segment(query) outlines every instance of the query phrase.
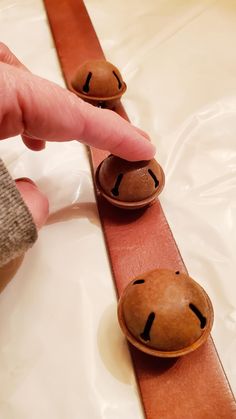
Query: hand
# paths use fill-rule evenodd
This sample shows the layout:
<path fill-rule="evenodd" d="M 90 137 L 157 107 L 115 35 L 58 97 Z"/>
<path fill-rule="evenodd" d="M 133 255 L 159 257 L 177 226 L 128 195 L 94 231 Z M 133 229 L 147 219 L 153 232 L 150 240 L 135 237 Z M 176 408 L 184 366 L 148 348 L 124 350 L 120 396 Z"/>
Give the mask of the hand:
<path fill-rule="evenodd" d="M 32 74 L 13 54 L 6 45 L 0 43 L 0 90 L 1 94 L 0 109 L 0 140 L 20 134 L 25 144 L 31 149 L 36 151 L 45 148 L 45 141 L 64 141 L 77 140 L 91 146 L 109 151 L 116 155 L 128 160 L 147 160 L 153 158 L 156 148 L 147 140 L 148 136 L 142 131 L 136 128 L 112 111 L 99 109 L 84 102 L 75 95 L 53 83 Z M 27 181 L 18 181 L 17 186 L 30 209 L 38 227 L 42 226 L 48 213 L 47 199 L 36 188 L 33 184 Z M 34 206 L 36 195 L 39 201 Z"/>
<path fill-rule="evenodd" d="M 0 89 L 1 93 L 0 112 L 0 139 L 2 139 L 21 134 L 24 140 L 30 148 L 36 150 L 41 149 L 43 145 L 42 140 L 53 141 L 62 141 L 77 140 L 85 144 L 109 151 L 127 160 L 148 160 L 154 156 L 155 148 L 147 139 L 147 135 L 142 131 L 136 128 L 112 111 L 100 109 L 86 103 L 70 92 L 53 83 L 34 75 L 28 71 L 4 44 L 0 44 Z"/>

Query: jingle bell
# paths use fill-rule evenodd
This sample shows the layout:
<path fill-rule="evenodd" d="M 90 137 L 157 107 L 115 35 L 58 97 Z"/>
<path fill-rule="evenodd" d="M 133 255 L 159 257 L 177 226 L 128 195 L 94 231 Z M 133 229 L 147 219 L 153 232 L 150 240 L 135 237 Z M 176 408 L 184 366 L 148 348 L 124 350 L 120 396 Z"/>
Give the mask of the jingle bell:
<path fill-rule="evenodd" d="M 94 60 L 92 61 L 88 61 L 84 63 L 79 67 L 75 76 L 72 82 L 73 91 L 82 99 L 98 107 L 113 109 L 126 90 L 126 85 L 122 78 L 119 70 L 109 62 L 104 60 Z"/>
<path fill-rule="evenodd" d="M 153 202 L 163 189 L 164 185 L 164 173 L 161 167 L 155 159 L 147 161 L 130 162 L 110 154 L 101 164 L 100 164 L 96 172 L 96 185 L 103 196 L 112 204 L 121 208 L 132 209 L 137 209 L 148 205 Z"/>
<path fill-rule="evenodd" d="M 149 272 L 139 276 L 129 283 L 120 298 L 118 306 L 118 317 L 121 328 L 127 338 L 135 347 L 148 354 L 160 357 L 176 357 L 184 355 L 200 347 L 206 340 L 212 327 L 213 321 L 213 310 L 211 302 L 208 296 L 201 286 L 186 274 L 163 269 Z"/>

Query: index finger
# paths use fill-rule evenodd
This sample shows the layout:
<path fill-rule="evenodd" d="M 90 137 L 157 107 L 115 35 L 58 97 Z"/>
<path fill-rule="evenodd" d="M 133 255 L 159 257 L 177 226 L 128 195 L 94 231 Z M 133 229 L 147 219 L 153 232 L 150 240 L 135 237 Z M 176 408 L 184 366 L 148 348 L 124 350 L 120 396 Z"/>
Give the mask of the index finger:
<path fill-rule="evenodd" d="M 22 121 L 21 131 L 14 134 L 23 134 L 32 137 L 52 141 L 60 141 L 77 140 L 91 146 L 109 151 L 114 154 L 128 160 L 148 160 L 154 157 L 155 147 L 139 132 L 128 122 L 112 111 L 97 108 L 84 102 L 74 94 L 53 83 L 24 71 L 19 69 L 13 69 L 9 65 L 7 78 L 11 77 L 15 79 L 15 87 L 12 91 L 15 95 L 15 99 L 14 103 L 18 102 L 18 108 L 21 112 L 20 121 Z M 15 116 L 19 126 L 19 116 L 14 111 L 11 120 L 11 128 Z"/>

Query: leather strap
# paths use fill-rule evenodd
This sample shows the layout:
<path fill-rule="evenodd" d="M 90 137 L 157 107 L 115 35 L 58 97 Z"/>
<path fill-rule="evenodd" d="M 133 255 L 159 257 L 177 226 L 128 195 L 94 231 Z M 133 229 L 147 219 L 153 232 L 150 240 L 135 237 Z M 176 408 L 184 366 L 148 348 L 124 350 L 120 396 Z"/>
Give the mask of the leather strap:
<path fill-rule="evenodd" d="M 159 418 L 170 419 L 192 419 L 223 418 L 227 419 L 236 418 L 236 407 L 234 399 L 211 338 L 205 344 L 195 352 L 178 359 L 159 359 L 146 355 L 130 346 L 131 354 L 146 418 L 151 419 Z M 159 267 L 182 271 L 186 271 L 184 264 L 159 202 L 145 210 L 127 211 L 112 207 L 101 198 L 98 193 L 97 202 L 111 265 L 117 289 L 118 296 L 131 279 L 139 274 Z M 102 50 L 84 4 L 82 0 L 44 0 L 45 5 L 62 69 L 67 86 L 71 89 L 71 81 L 78 66 L 88 59 L 100 59 L 104 57 Z M 106 157 L 107 153 L 92 148 L 91 153 L 91 162 L 93 174 L 101 161 Z M 116 110 L 122 117 L 127 117 L 121 105 Z"/>

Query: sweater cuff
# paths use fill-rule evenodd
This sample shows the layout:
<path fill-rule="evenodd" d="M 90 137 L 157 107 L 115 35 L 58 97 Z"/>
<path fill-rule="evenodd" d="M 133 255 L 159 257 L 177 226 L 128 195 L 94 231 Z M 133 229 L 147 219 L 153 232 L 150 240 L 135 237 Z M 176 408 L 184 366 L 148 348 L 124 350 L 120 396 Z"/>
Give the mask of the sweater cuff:
<path fill-rule="evenodd" d="M 37 229 L 32 216 L 29 210 L 16 187 L 14 180 L 11 177 L 1 159 L 0 160 L 0 267 L 4 265 L 13 259 L 23 254 L 33 245 L 37 238 Z"/>

